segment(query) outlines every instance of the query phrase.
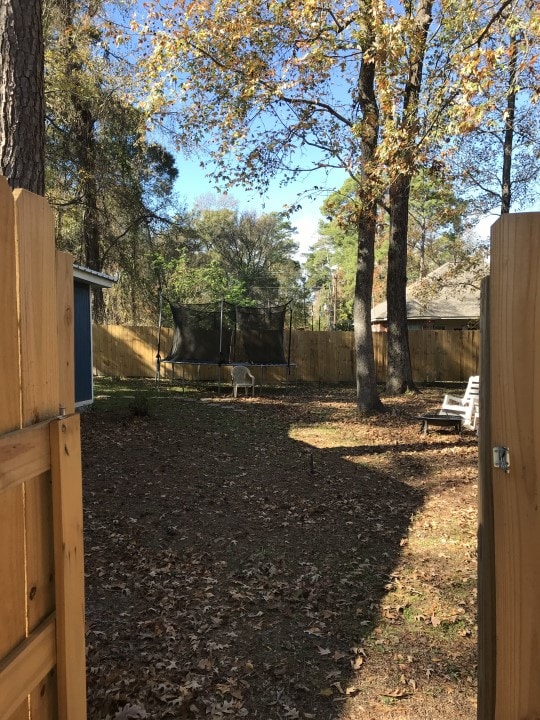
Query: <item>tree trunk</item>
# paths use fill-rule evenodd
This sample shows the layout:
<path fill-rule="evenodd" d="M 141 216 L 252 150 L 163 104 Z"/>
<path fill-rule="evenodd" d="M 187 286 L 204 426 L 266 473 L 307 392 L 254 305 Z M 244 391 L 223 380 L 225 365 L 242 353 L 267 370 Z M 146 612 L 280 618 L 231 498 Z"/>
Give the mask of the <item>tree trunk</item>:
<path fill-rule="evenodd" d="M 96 155 L 95 122 L 93 114 L 84 101 L 74 98 L 75 121 L 74 132 L 78 152 L 80 185 L 83 207 L 82 240 L 85 256 L 85 264 L 89 268 L 102 273 L 103 267 L 101 252 L 97 178 Z M 99 323 L 103 321 L 105 310 L 103 288 L 95 288 L 92 295 L 92 306 L 94 319 Z"/>
<path fill-rule="evenodd" d="M 390 233 L 388 255 L 387 294 L 388 330 L 386 391 L 392 395 L 401 394 L 407 390 L 414 390 L 408 338 L 407 312 L 406 307 L 408 210 L 410 191 L 410 178 L 401 174 L 389 188 L 390 215 Z"/>
<path fill-rule="evenodd" d="M 425 249 L 426 247 L 426 221 L 423 217 L 421 228 L 420 254 L 419 275 L 420 279 L 423 279 L 426 275 Z"/>
<path fill-rule="evenodd" d="M 414 25 L 416 30 L 411 39 L 411 49 L 407 82 L 404 89 L 403 110 L 400 126 L 404 140 L 397 148 L 396 159 L 405 169 L 400 172 L 390 185 L 390 236 L 388 260 L 387 291 L 388 337 L 387 376 L 386 391 L 393 395 L 416 389 L 413 382 L 409 348 L 406 303 L 407 261 L 408 219 L 411 178 L 415 168 L 415 147 L 418 136 L 418 111 L 428 31 L 432 21 L 433 0 L 418 0 L 415 11 Z"/>
<path fill-rule="evenodd" d="M 6 177 L 11 188 L 23 188 L 40 195 L 44 195 L 44 134 L 45 130 L 44 99 L 44 61 L 41 0 L 1 0 L 0 5 L 0 172 Z"/>
<path fill-rule="evenodd" d="M 373 283 L 375 236 L 376 232 L 376 204 L 374 203 L 369 207 L 362 207 L 358 224 L 358 247 L 354 307 L 354 334 L 356 363 L 357 407 L 359 414 L 363 415 L 382 411 L 384 407 L 380 400 L 376 383 L 376 373 L 371 318 L 371 303 Z"/>
<path fill-rule="evenodd" d="M 361 167 L 358 197 L 358 248 L 354 305 L 354 328 L 356 361 L 357 407 L 359 414 L 365 414 L 382 411 L 384 407 L 380 400 L 377 387 L 371 321 L 371 304 L 373 285 L 378 187 L 375 180 L 376 174 L 375 165 L 379 131 L 379 112 L 375 92 L 375 64 L 373 60 L 366 60 L 366 50 L 371 51 L 373 46 L 373 35 L 368 32 L 358 81 L 358 102 L 361 108 L 363 119 L 360 136 L 361 150 Z"/>
<path fill-rule="evenodd" d="M 80 194 L 83 208 L 81 241 L 85 265 L 90 269 L 102 272 L 103 264 L 101 249 L 101 237 L 100 216 L 98 204 L 98 170 L 97 163 L 96 118 L 92 101 L 82 87 L 72 83 L 69 98 L 73 113 L 71 130 L 73 139 L 74 159 L 78 170 Z M 76 77 L 81 74 L 82 68 L 73 33 L 76 22 L 75 13 L 77 4 L 72 0 L 67 0 L 61 5 L 65 45 L 64 50 L 66 58 L 66 71 L 69 76 Z M 92 294 L 92 302 L 93 316 L 97 322 L 103 322 L 105 310 L 103 288 L 95 288 Z"/>

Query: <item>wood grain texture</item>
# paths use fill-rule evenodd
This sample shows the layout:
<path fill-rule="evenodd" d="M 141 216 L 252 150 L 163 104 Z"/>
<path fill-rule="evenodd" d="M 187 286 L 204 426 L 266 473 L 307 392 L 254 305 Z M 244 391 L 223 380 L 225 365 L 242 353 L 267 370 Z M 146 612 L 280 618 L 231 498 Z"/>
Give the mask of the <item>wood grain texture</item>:
<path fill-rule="evenodd" d="M 539 504 L 540 484 L 540 333 L 540 213 L 504 215 L 492 228 L 490 297 L 491 445 L 509 447 L 511 464 L 508 474 L 499 469 L 492 469 L 495 540 L 496 604 L 496 685 L 495 720 L 535 720 L 540 717 L 540 631 L 539 623 L 540 593 L 540 522 Z"/>
<path fill-rule="evenodd" d="M 44 678 L 54 665 L 56 653 L 55 640 L 55 622 L 54 615 L 51 615 L 12 653 L 0 663 L 0 717 L 9 719 L 23 701 L 28 691 L 28 687 L 35 687 Z"/>
<path fill-rule="evenodd" d="M 45 422 L 27 428 L 0 436 L 0 493 L 50 469 L 49 423 Z"/>
<path fill-rule="evenodd" d="M 82 486 L 80 436 L 80 415 L 73 415 L 54 421 L 50 424 L 53 488 L 56 583 L 56 592 L 58 692 L 58 720 L 84 720 L 86 716 L 85 614 Z"/>
<path fill-rule="evenodd" d="M 22 408 L 22 424 L 26 426 L 57 415 L 59 411 L 57 325 L 56 261 L 54 239 L 54 224 L 52 210 L 45 199 L 23 190 L 16 190 L 14 194 L 15 202 L 15 223 L 19 262 L 20 326 Z"/>
<path fill-rule="evenodd" d="M 72 414 L 75 408 L 74 329 L 74 296 L 73 273 L 73 257 L 68 253 L 61 252 L 57 250 L 55 259 L 56 265 L 57 311 L 58 324 L 57 329 L 58 335 L 59 401 L 66 414 Z"/>
<path fill-rule="evenodd" d="M 2 589 L 2 600 L 0 604 L 0 661 L 25 638 L 26 626 L 26 603 L 25 582 L 23 489 L 21 485 L 0 493 L 0 585 Z"/>
<path fill-rule="evenodd" d="M 38 476 L 26 483 L 25 511 L 26 515 L 26 561 L 27 583 L 27 624 L 30 632 L 36 627 L 55 609 L 55 575 L 53 541 L 53 515 L 52 508 L 51 475 L 50 471 Z"/>
<path fill-rule="evenodd" d="M 0 382 L 0 434 L 19 428 L 21 423 L 17 285 L 17 256 L 15 240 L 15 220 L 13 196 L 5 178 L 0 177 L 0 307 L 2 311 L 0 315 L 0 366 L 2 370 L 2 378 Z M 0 586 L 2 590 L 2 600 L 0 604 L 0 660 L 26 637 L 26 609 L 24 559 L 24 488 L 20 485 L 0 492 Z M 22 700 L 21 706 L 13 711 L 10 720 L 28 720 L 28 703 Z M 0 474 L 4 464 L 0 461 Z"/>
<path fill-rule="evenodd" d="M 52 210 L 45 199 L 24 190 L 16 190 L 14 194 L 15 206 L 15 232 L 19 262 L 20 345 L 22 425 L 27 426 L 58 415 L 59 408 L 56 261 Z M 26 482 L 25 491 L 27 592 L 28 602 L 27 621 L 30 632 L 54 609 L 54 565 L 52 539 L 52 507 L 50 473 L 46 472 Z"/>
<path fill-rule="evenodd" d="M 18 315 L 17 292 L 17 261 L 14 222 L 15 222 L 13 197 L 5 178 L 0 176 L 0 307 L 2 311 L 0 315 L 0 366 L 2 370 L 2 382 L 0 382 L 0 434 L 20 427 L 19 365 Z"/>
<path fill-rule="evenodd" d="M 490 279 L 486 278 L 482 281 L 481 306 L 481 336 L 480 379 L 479 466 L 479 513 L 478 536 L 478 691 L 477 714 L 478 720 L 493 720 L 494 716 L 496 689 L 496 617 L 495 562 L 492 453 L 491 432 L 491 378 L 490 355 L 490 306 L 489 297 Z"/>
<path fill-rule="evenodd" d="M 30 696 L 30 704 L 31 720 L 49 720 L 58 718 L 57 685 L 57 678 L 56 669 L 52 668 L 39 682 L 39 683 L 32 692 Z"/>

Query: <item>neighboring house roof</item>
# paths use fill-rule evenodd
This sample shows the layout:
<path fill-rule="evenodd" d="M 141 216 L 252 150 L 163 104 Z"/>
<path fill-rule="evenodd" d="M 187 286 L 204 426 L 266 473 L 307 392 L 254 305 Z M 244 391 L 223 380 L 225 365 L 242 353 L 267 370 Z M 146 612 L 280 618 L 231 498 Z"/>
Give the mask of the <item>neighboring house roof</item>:
<path fill-rule="evenodd" d="M 478 319 L 480 315 L 480 279 L 488 273 L 487 265 L 480 265 L 462 270 L 453 263 L 446 263 L 419 281 L 414 282 L 407 288 L 406 297 L 408 320 L 433 320 L 437 319 L 454 320 L 461 320 Z M 372 323 L 386 322 L 387 318 L 387 302 L 381 302 L 372 309 L 371 318 Z"/>
<path fill-rule="evenodd" d="M 75 279 L 94 287 L 99 287 L 110 288 L 113 284 L 117 282 L 117 278 L 76 264 L 73 264 L 73 274 Z"/>

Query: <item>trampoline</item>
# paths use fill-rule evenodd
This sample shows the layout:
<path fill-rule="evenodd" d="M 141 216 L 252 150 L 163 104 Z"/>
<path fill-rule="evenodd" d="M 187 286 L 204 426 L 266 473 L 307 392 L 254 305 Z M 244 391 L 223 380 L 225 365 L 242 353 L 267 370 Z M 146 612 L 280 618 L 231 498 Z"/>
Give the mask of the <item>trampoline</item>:
<path fill-rule="evenodd" d="M 182 381 L 185 385 L 184 367 L 196 365 L 199 380 L 201 366 L 215 366 L 218 370 L 218 388 L 221 388 L 222 377 L 221 368 L 242 365 L 260 368 L 260 384 L 264 384 L 265 368 L 286 368 L 286 384 L 291 380 L 291 371 L 297 367 L 290 360 L 292 319 L 292 302 L 274 306 L 260 307 L 234 305 L 225 301 L 203 304 L 180 304 L 168 300 L 174 323 L 173 337 L 170 350 L 165 357 L 161 358 L 161 311 L 160 316 L 156 362 L 156 383 L 160 382 L 162 366 L 171 366 L 171 379 L 175 380 L 175 368 L 182 368 Z M 285 322 L 288 318 L 288 343 L 286 348 L 284 341 Z"/>

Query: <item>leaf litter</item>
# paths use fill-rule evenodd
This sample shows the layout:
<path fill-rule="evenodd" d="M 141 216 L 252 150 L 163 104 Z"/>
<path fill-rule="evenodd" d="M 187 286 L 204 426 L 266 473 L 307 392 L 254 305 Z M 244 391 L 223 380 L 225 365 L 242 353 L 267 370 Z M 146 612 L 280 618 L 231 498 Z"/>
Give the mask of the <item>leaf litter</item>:
<path fill-rule="evenodd" d="M 121 386 L 100 381 L 114 403 L 104 399 L 82 417 L 87 625 L 88 720 L 123 718 L 233 718 L 347 720 L 382 718 L 465 720 L 476 716 L 476 435 L 432 432 L 421 436 L 416 415 L 436 409 L 442 393 L 437 389 L 384 401 L 393 412 L 358 420 L 351 388 L 297 388 L 286 393 L 269 390 L 256 398 L 232 400 L 206 390 L 185 395 L 164 389 L 157 398 L 150 384 L 132 383 L 130 388 L 149 395 L 149 417 L 132 416 Z"/>

